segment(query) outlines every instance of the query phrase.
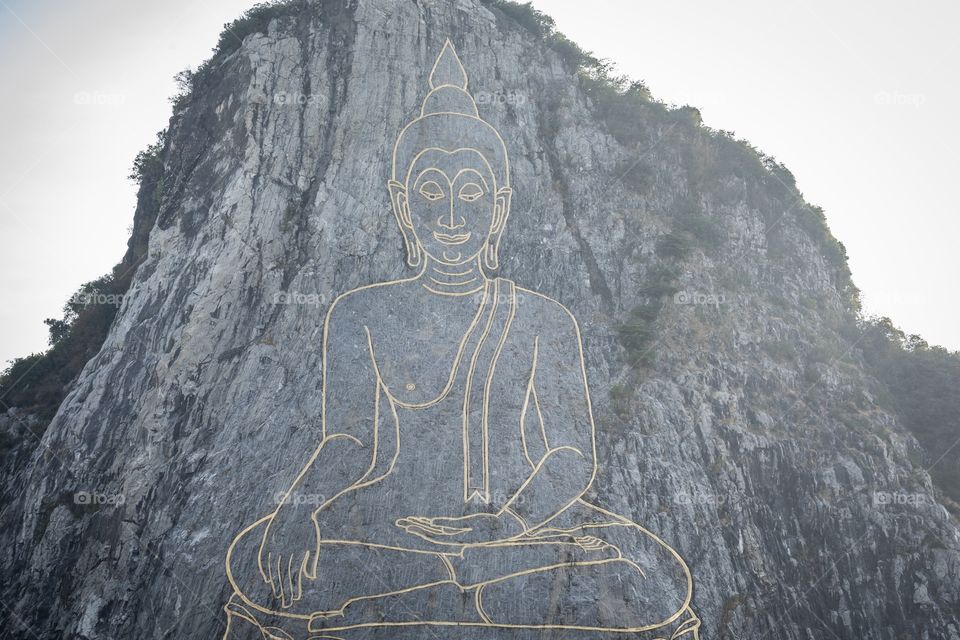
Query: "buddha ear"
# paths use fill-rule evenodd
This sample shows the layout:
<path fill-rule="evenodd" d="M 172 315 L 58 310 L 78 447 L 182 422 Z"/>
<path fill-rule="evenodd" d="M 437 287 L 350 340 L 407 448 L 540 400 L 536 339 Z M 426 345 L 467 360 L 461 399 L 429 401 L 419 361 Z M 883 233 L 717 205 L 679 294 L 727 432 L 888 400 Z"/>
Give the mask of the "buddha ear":
<path fill-rule="evenodd" d="M 492 270 L 499 268 L 499 245 L 506 222 L 509 216 L 512 196 L 512 189 L 508 187 L 503 187 L 496 192 L 493 218 L 486 246 L 485 245 L 483 256 L 485 266 Z"/>
<path fill-rule="evenodd" d="M 407 255 L 407 264 L 412 267 L 418 267 L 422 261 L 422 254 L 419 242 L 413 229 L 412 219 L 410 215 L 407 190 L 405 185 L 395 180 L 388 180 L 388 188 L 390 193 L 391 207 L 396 219 L 402 235 Z"/>
<path fill-rule="evenodd" d="M 512 189 L 509 187 L 503 187 L 497 191 L 495 199 L 495 206 L 494 217 L 491 229 L 491 234 L 501 234 L 509 216 L 512 194 Z"/>
<path fill-rule="evenodd" d="M 395 180 L 388 180 L 388 188 L 390 193 L 391 205 L 393 211 L 403 232 L 405 228 L 412 229 L 412 222 L 409 212 L 407 192 L 405 185 Z"/>

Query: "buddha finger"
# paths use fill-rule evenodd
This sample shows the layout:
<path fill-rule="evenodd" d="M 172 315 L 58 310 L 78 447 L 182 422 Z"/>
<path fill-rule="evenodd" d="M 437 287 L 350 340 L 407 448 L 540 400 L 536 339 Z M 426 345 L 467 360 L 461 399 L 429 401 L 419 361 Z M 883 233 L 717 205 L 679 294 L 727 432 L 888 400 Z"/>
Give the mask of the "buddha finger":
<path fill-rule="evenodd" d="M 439 535 L 455 535 L 471 531 L 470 527 L 457 526 L 462 524 L 461 519 L 451 518 L 432 518 L 412 517 L 409 519 L 419 526 L 432 530 L 437 531 Z"/>
<path fill-rule="evenodd" d="M 475 520 L 471 520 L 460 518 L 435 518 L 428 521 L 431 526 L 453 531 L 464 532 L 472 530 L 474 528 L 466 524 L 468 522 L 472 522 L 476 524 Z"/>
<path fill-rule="evenodd" d="M 473 528 L 469 527 L 463 528 L 458 528 L 438 526 L 439 529 L 443 535 L 458 535 L 466 533 L 473 531 Z"/>
<path fill-rule="evenodd" d="M 311 551 L 306 551 L 305 554 L 303 564 L 303 573 L 308 579 L 315 580 L 316 578 L 317 560 L 318 556 Z"/>
<path fill-rule="evenodd" d="M 431 523 L 431 528 L 440 531 L 442 535 L 458 535 L 472 531 L 473 527 L 459 527 L 442 525 L 435 522 Z"/>
<path fill-rule="evenodd" d="M 414 535 L 433 543 L 443 545 L 460 545 L 464 540 L 458 536 L 469 531 L 457 532 L 443 531 L 439 532 L 412 525 L 404 530 L 409 534 Z"/>
<path fill-rule="evenodd" d="M 394 526 L 403 530 L 407 531 L 409 527 L 416 525 L 407 519 L 402 518 L 395 521 Z"/>
<path fill-rule="evenodd" d="M 427 531 L 422 527 L 418 525 L 410 523 L 400 524 L 398 521 L 398 526 L 405 532 L 410 534 L 421 535 L 426 535 Z"/>
<path fill-rule="evenodd" d="M 590 552 L 599 551 L 610 549 L 618 552 L 614 546 L 599 538 L 592 536 L 581 536 L 574 538 L 574 542 L 579 545 L 582 550 Z"/>
<path fill-rule="evenodd" d="M 421 518 L 409 517 L 396 520 L 396 526 L 407 530 L 411 528 L 417 528 L 432 532 L 437 535 L 443 535 L 442 528 L 432 524 L 431 521 L 425 518 Z"/>
<path fill-rule="evenodd" d="M 274 569 L 275 565 L 274 559 L 272 553 L 267 553 L 267 566 L 268 582 L 275 598 L 280 597 L 277 589 L 277 582 Z"/>
<path fill-rule="evenodd" d="M 287 571 L 286 575 L 287 579 L 286 606 L 290 606 L 294 600 L 294 588 L 293 565 L 293 556 L 289 556 L 287 564 Z M 298 568 L 298 575 L 299 573 L 299 566 Z"/>
<path fill-rule="evenodd" d="M 428 527 L 432 526 L 432 522 L 429 518 L 413 516 L 410 516 L 405 518 L 401 518 L 397 520 L 397 526 L 408 526 L 411 524 Z"/>
<path fill-rule="evenodd" d="M 453 536 L 471 531 L 471 528 L 461 528 L 447 527 L 433 523 L 428 524 L 422 523 L 417 523 L 412 525 L 423 529 L 429 531 L 435 535 Z"/>
<path fill-rule="evenodd" d="M 280 599 L 282 607 L 286 607 L 286 601 L 283 589 L 282 557 L 278 556 L 274 565 L 275 571 L 274 577 L 276 585 L 275 596 Z"/>
<path fill-rule="evenodd" d="M 266 555 L 261 546 L 261 550 L 258 556 L 257 561 L 261 576 L 265 583 L 272 584 L 272 575 L 270 571 L 270 554 L 266 551 Z M 263 560 L 264 556 L 265 554 L 268 559 L 265 565 Z"/>
<path fill-rule="evenodd" d="M 307 571 L 307 567 L 309 552 L 306 552 L 296 573 L 296 581 L 293 600 L 298 601 L 302 598 L 303 592 L 303 584 L 302 586 L 303 579 Z"/>
<path fill-rule="evenodd" d="M 417 536 L 432 542 L 436 542 L 435 537 L 441 534 L 414 524 L 411 524 L 406 526 L 402 527 L 406 533 Z"/>

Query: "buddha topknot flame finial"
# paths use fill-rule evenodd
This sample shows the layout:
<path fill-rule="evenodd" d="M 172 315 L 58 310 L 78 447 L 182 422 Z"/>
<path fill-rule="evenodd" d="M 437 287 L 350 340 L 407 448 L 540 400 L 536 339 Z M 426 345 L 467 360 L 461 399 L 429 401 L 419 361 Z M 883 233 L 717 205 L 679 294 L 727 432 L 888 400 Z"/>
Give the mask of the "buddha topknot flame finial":
<path fill-rule="evenodd" d="M 423 116 L 441 113 L 452 113 L 478 117 L 478 110 L 474 100 L 467 90 L 468 80 L 466 72 L 459 58 L 451 41 L 447 39 L 433 66 L 429 78 L 429 85 L 431 89 L 424 100 L 421 112 Z"/>

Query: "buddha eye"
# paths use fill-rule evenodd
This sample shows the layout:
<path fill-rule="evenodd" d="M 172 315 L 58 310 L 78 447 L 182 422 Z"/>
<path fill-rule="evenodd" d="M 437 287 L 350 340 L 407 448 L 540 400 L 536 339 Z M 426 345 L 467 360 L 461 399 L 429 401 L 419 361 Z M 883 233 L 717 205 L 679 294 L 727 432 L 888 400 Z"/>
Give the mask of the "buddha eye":
<path fill-rule="evenodd" d="M 420 186 L 419 193 L 426 199 L 430 201 L 437 201 L 445 197 L 445 191 L 434 181 L 427 181 Z"/>
<path fill-rule="evenodd" d="M 482 197 L 483 193 L 482 187 L 476 183 L 470 182 L 462 186 L 458 194 L 459 199 L 468 202 L 472 202 Z"/>

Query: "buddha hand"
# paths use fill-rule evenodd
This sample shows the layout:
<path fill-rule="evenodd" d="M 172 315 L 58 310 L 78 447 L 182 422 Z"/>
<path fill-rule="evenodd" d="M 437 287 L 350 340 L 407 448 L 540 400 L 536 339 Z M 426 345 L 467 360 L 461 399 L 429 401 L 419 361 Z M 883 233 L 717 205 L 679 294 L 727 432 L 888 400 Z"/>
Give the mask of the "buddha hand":
<path fill-rule="evenodd" d="M 320 542 L 320 534 L 319 527 L 312 511 L 295 505 L 283 505 L 274 512 L 265 532 L 258 555 L 258 565 L 263 580 L 270 585 L 276 598 L 280 600 L 283 608 L 288 608 L 302 597 L 302 578 L 316 579 Z"/>
<path fill-rule="evenodd" d="M 396 525 L 408 533 L 420 537 L 436 544 L 461 546 L 497 542 L 519 537 L 527 531 L 521 519 L 515 516 L 508 510 L 500 514 L 479 513 L 461 517 L 422 517 L 414 516 L 398 519 Z"/>

